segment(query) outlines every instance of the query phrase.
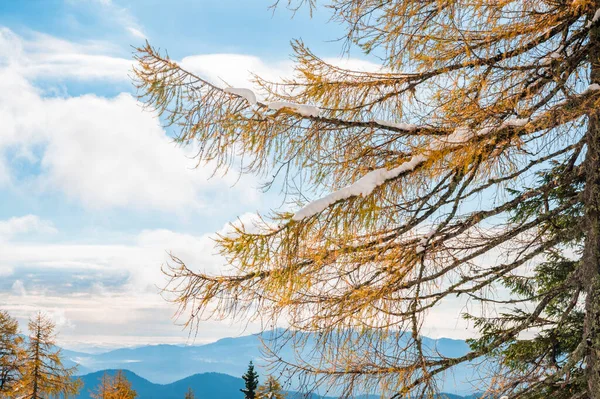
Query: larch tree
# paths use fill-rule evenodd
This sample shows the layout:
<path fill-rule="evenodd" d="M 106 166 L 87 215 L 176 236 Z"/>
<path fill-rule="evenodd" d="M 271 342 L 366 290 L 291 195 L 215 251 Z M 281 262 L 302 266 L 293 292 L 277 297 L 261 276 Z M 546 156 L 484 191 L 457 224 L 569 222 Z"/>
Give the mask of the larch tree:
<path fill-rule="evenodd" d="M 282 389 L 281 385 L 278 380 L 273 377 L 274 376 L 269 375 L 264 383 L 258 386 L 256 395 L 258 399 L 285 399 L 286 396 Z"/>
<path fill-rule="evenodd" d="M 95 399 L 135 399 L 137 396 L 137 392 L 132 388 L 130 383 L 122 371 L 118 370 L 112 377 L 107 371 L 102 376 L 100 382 L 95 391 L 91 393 L 91 397 Z"/>
<path fill-rule="evenodd" d="M 114 378 L 114 382 L 113 386 L 114 390 L 114 399 L 134 399 L 138 396 L 136 391 L 131 387 L 131 382 L 129 381 L 121 370 L 118 370 Z"/>
<path fill-rule="evenodd" d="M 185 399 L 195 399 L 195 395 L 193 390 L 189 386 L 188 390 L 185 395 Z"/>
<path fill-rule="evenodd" d="M 23 340 L 19 333 L 19 329 L 17 320 L 10 316 L 8 312 L 0 310 L 0 397 L 8 396 L 12 391 L 21 374 L 21 363 L 23 359 L 24 353 L 22 348 Z"/>
<path fill-rule="evenodd" d="M 113 385 L 112 378 L 106 371 L 100 379 L 100 383 L 96 387 L 94 391 L 90 392 L 90 397 L 94 399 L 110 399 L 111 397 Z"/>
<path fill-rule="evenodd" d="M 112 377 L 107 371 L 102 376 L 100 382 L 95 391 L 91 393 L 91 397 L 95 399 L 135 399 L 137 396 L 137 392 L 132 388 L 130 383 L 122 371 L 118 370 Z"/>
<path fill-rule="evenodd" d="M 255 370 L 252 361 L 249 362 L 248 368 L 246 372 L 242 377 L 245 387 L 239 390 L 244 393 L 245 399 L 256 399 L 256 392 L 259 382 L 258 378 L 260 378 L 258 374 Z"/>
<path fill-rule="evenodd" d="M 29 336 L 25 351 L 25 358 L 23 362 L 22 376 L 16 387 L 16 396 L 25 399 L 46 399 L 52 397 L 68 397 L 77 395 L 80 389 L 81 381 L 75 378 L 76 367 L 64 367 L 60 349 L 55 347 L 55 325 L 53 321 L 40 312 L 29 321 Z"/>
<path fill-rule="evenodd" d="M 234 233 L 220 236 L 217 243 L 230 268 L 219 275 L 205 274 L 175 256 L 165 270 L 172 280 L 167 288 L 192 329 L 204 319 L 260 320 L 268 326 L 286 323 L 299 351 L 293 362 L 278 357 L 278 343 L 269 343 L 274 361 L 290 373 L 304 376 L 313 383 L 342 388 L 344 394 L 374 391 L 393 398 L 426 396 L 435 392 L 440 379 L 457 365 L 484 361 L 494 373 L 479 389 L 513 398 L 600 398 L 600 0 L 332 0 L 327 3 L 334 19 L 347 26 L 347 50 L 358 48 L 383 60 L 379 71 L 354 71 L 323 61 L 301 41 L 294 41 L 295 75 L 276 83 L 255 77 L 262 99 L 248 88 L 223 87 L 185 69 L 149 44 L 138 50 L 135 74 L 141 99 L 178 131 L 178 142 L 197 146 L 197 160 L 265 177 L 265 188 L 281 187 L 291 208 L 276 209 L 251 224 L 234 225 Z M 421 330 L 428 312 L 457 297 L 470 301 L 464 312 L 479 332 L 470 342 L 471 352 L 450 359 L 423 345 Z M 290 6 L 318 7 L 315 1 L 289 1 Z M 309 335 L 314 356 L 301 356 Z"/>

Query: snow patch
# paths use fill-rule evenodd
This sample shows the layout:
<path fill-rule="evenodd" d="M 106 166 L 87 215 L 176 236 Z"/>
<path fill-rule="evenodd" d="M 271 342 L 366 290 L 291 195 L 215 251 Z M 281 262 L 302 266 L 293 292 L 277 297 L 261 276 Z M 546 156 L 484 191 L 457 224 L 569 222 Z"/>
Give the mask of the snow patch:
<path fill-rule="evenodd" d="M 590 28 L 592 25 L 594 23 L 600 19 L 600 9 L 597 9 L 592 19 L 593 20 L 588 21 L 587 25 L 585 26 L 588 28 Z"/>
<path fill-rule="evenodd" d="M 277 102 L 270 102 L 267 104 L 269 108 L 275 110 L 279 110 L 284 108 L 288 108 L 304 116 L 311 117 L 316 117 L 320 116 L 320 110 L 318 107 L 310 105 L 293 103 L 289 102 L 275 101 Z"/>
<path fill-rule="evenodd" d="M 526 125 L 530 120 L 526 118 L 512 118 L 514 119 L 509 119 L 503 122 L 501 126 L 502 127 L 522 127 Z"/>
<path fill-rule="evenodd" d="M 427 245 L 429 240 L 434 236 L 436 230 L 432 230 L 432 231 L 423 236 L 419 242 L 418 246 L 416 248 L 416 253 L 419 254 L 425 251 Z"/>
<path fill-rule="evenodd" d="M 224 92 L 236 95 L 242 97 L 251 105 L 256 105 L 257 101 L 255 93 L 251 90 L 246 88 L 241 88 L 229 87 L 224 89 Z"/>
<path fill-rule="evenodd" d="M 547 65 L 551 64 L 553 60 L 561 59 L 562 57 L 562 55 L 558 52 L 553 52 L 549 54 L 549 55 L 542 58 L 540 60 L 538 63 L 540 65 Z"/>
<path fill-rule="evenodd" d="M 402 173 L 414 170 L 420 164 L 426 161 L 427 157 L 420 155 L 416 155 L 406 162 L 395 168 L 389 170 L 382 168 L 371 171 L 352 184 L 321 198 L 309 203 L 293 215 L 292 220 L 299 221 L 313 216 L 323 211 L 329 206 L 341 200 L 356 196 L 367 196 L 371 194 L 374 189 L 382 184 L 386 181 L 397 177 Z"/>
<path fill-rule="evenodd" d="M 448 135 L 445 141 L 449 144 L 457 144 L 462 143 L 468 140 L 473 137 L 473 131 L 467 127 L 457 127 L 452 134 Z"/>
<path fill-rule="evenodd" d="M 467 127 L 459 127 L 455 129 L 453 133 L 441 138 L 434 137 L 432 142 L 429 146 L 430 150 L 437 150 L 448 147 L 451 148 L 468 141 L 475 136 L 485 136 L 500 129 L 508 127 L 522 127 L 531 121 L 525 118 L 514 118 L 504 121 L 499 127 L 495 126 L 487 126 L 475 131 Z"/>
<path fill-rule="evenodd" d="M 397 122 L 392 122 L 383 120 L 375 119 L 374 121 L 378 124 L 383 126 L 395 128 L 402 130 L 411 131 L 417 130 L 419 126 L 412 124 Z"/>
<path fill-rule="evenodd" d="M 600 84 L 595 83 L 590 85 L 589 85 L 583 93 L 584 94 L 586 94 L 592 91 L 596 91 L 600 90 Z"/>
<path fill-rule="evenodd" d="M 429 149 L 438 150 L 447 147 L 453 147 L 457 145 L 465 142 L 472 138 L 474 134 L 473 130 L 467 127 L 458 127 L 450 134 L 446 136 L 440 138 L 434 137 Z"/>

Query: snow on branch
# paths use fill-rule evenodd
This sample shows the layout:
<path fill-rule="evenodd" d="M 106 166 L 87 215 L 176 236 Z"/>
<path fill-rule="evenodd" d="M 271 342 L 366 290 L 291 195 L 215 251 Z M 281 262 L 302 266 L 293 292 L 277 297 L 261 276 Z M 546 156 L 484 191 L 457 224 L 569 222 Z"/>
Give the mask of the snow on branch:
<path fill-rule="evenodd" d="M 250 105 L 254 105 L 258 102 L 257 101 L 255 93 L 251 90 L 246 88 L 239 88 L 229 87 L 222 90 L 226 93 L 233 94 L 240 97 L 244 98 Z"/>
<path fill-rule="evenodd" d="M 467 127 L 459 127 L 454 130 L 454 132 L 446 136 L 440 138 L 434 137 L 434 138 L 430 146 L 430 150 L 438 150 L 449 147 L 450 148 L 463 144 L 474 137 L 481 136 L 485 136 L 497 131 L 500 130 L 511 127 L 522 127 L 528 124 L 532 120 L 525 118 L 515 118 L 511 119 L 508 119 L 498 126 L 490 126 L 484 127 L 476 131 Z"/>
<path fill-rule="evenodd" d="M 415 155 L 410 160 L 394 168 L 389 170 L 382 168 L 371 171 L 352 184 L 306 205 L 293 215 L 292 220 L 299 221 L 313 216 L 321 212 L 331 205 L 341 200 L 356 196 L 367 196 L 371 194 L 374 189 L 387 181 L 395 178 L 406 172 L 412 171 L 419 165 L 425 162 L 428 158 L 423 155 Z"/>
<path fill-rule="evenodd" d="M 303 116 L 312 117 L 316 117 L 320 116 L 321 112 L 319 108 L 315 106 L 310 105 L 279 101 L 271 102 L 267 104 L 268 108 L 275 110 L 279 110 L 285 108 L 287 108 L 292 110 Z"/>
<path fill-rule="evenodd" d="M 422 237 L 417 247 L 416 248 L 416 253 L 419 254 L 425 251 L 427 245 L 429 241 L 435 234 L 436 230 L 434 229 Z"/>
<path fill-rule="evenodd" d="M 522 127 L 526 125 L 530 122 L 530 120 L 526 118 L 517 118 L 515 119 L 509 119 L 503 122 L 503 123 L 500 128 L 511 127 Z"/>
<path fill-rule="evenodd" d="M 413 131 L 418 129 L 418 126 L 413 124 L 394 122 L 386 121 L 377 119 L 373 120 L 378 124 L 384 126 L 400 129 L 400 130 Z"/>
<path fill-rule="evenodd" d="M 597 22 L 600 18 L 600 9 L 597 9 L 592 19 L 587 23 L 586 28 L 590 28 L 591 27 L 593 23 Z"/>
<path fill-rule="evenodd" d="M 598 84 L 594 83 L 594 84 L 589 85 L 586 89 L 582 94 L 588 94 L 589 92 L 596 91 L 600 90 L 600 84 Z"/>
<path fill-rule="evenodd" d="M 352 184 L 317 200 L 311 202 L 303 207 L 293 215 L 292 220 L 296 221 L 300 221 L 318 214 L 334 203 L 356 196 L 367 196 L 371 194 L 374 189 L 387 181 L 395 178 L 406 172 L 412 171 L 419 165 L 425 162 L 428 158 L 423 155 L 415 155 L 408 161 L 395 168 L 389 170 L 385 168 L 376 169 L 368 173 Z M 454 147 L 463 143 L 476 136 L 486 135 L 501 129 L 509 127 L 522 127 L 530 123 L 529 119 L 521 118 L 519 119 L 509 119 L 505 121 L 498 127 L 488 127 L 475 131 L 466 127 L 458 127 L 454 132 L 442 139 L 436 137 L 428 148 L 435 151 L 446 147 L 447 146 Z M 382 123 L 376 120 L 377 123 L 408 130 L 406 126 L 417 128 L 416 126 L 405 124 L 398 124 L 386 122 Z M 422 244 L 418 247 L 418 252 L 424 251 L 426 246 Z"/>
<path fill-rule="evenodd" d="M 458 127 L 450 134 L 441 138 L 434 137 L 432 142 L 430 145 L 430 150 L 438 150 L 444 148 L 448 146 L 452 147 L 459 144 L 466 142 L 474 136 L 474 132 L 470 128 L 464 127 Z"/>

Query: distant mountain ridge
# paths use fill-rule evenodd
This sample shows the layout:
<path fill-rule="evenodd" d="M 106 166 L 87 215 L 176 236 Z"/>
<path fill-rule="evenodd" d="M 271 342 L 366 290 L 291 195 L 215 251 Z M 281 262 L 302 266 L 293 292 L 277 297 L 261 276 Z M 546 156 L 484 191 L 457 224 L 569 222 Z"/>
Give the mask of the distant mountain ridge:
<path fill-rule="evenodd" d="M 220 373 L 206 373 L 193 375 L 169 384 L 156 384 L 149 381 L 128 370 L 122 370 L 125 375 L 138 395 L 136 399 L 183 399 L 188 389 L 193 389 L 196 399 L 243 399 L 243 394 L 238 390 L 244 386 L 244 381 L 240 378 Z M 115 370 L 104 370 L 80 376 L 83 386 L 79 395 L 74 399 L 91 399 L 90 393 L 94 390 L 99 383 L 102 375 L 106 372 L 114 376 Z M 338 399 L 333 397 L 323 397 L 313 394 L 308 397 L 297 392 L 289 391 L 286 399 Z M 450 394 L 442 394 L 439 399 L 474 399 L 475 395 L 466 397 Z M 356 399 L 376 399 L 380 396 L 366 395 L 356 396 Z"/>
<path fill-rule="evenodd" d="M 65 350 L 63 354 L 70 364 L 80 364 L 79 375 L 107 369 L 126 369 L 143 378 L 158 384 L 167 384 L 179 381 L 191 375 L 203 373 L 219 373 L 237 377 L 244 373 L 250 360 L 254 361 L 260 374 L 264 375 L 265 371 L 261 366 L 262 361 L 260 335 L 249 335 L 235 338 L 225 338 L 210 344 L 190 346 L 167 345 L 163 344 L 113 350 L 105 353 L 94 354 Z M 471 394 L 474 390 L 470 382 L 481 378 L 476 375 L 476 368 L 460 364 L 452 374 L 445 377 L 439 387 L 443 391 L 462 395 Z M 464 355 L 469 349 L 465 341 L 442 338 L 437 340 L 423 337 L 424 345 L 435 349 L 446 357 L 456 357 Z M 281 354 L 283 358 L 291 359 L 294 351 L 286 346 Z M 298 389 L 293 385 L 290 389 Z"/>
<path fill-rule="evenodd" d="M 239 389 L 241 378 L 238 378 L 224 374 L 216 373 L 212 373 L 196 374 L 175 382 L 166 385 L 156 384 L 149 381 L 128 370 L 123 370 L 126 377 L 131 383 L 132 387 L 138 394 L 137 399 L 183 399 L 188 388 L 192 388 L 197 399 L 241 399 Z M 117 370 L 104 370 L 80 376 L 83 385 L 79 395 L 74 398 L 79 399 L 91 399 L 90 393 L 95 390 L 104 372 L 114 375 Z"/>

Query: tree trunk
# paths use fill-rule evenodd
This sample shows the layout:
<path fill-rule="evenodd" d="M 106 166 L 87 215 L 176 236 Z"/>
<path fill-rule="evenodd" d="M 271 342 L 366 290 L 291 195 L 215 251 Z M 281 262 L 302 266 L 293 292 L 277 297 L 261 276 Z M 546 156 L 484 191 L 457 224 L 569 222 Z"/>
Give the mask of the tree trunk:
<path fill-rule="evenodd" d="M 34 399 L 38 399 L 38 384 L 40 369 L 39 371 L 40 359 L 40 349 L 41 329 L 40 320 L 38 314 L 38 322 L 36 335 L 35 352 L 35 358 L 33 378 L 33 392 L 31 398 Z"/>
<path fill-rule="evenodd" d="M 584 331 L 587 345 L 586 358 L 586 370 L 588 386 L 588 398 L 593 399 L 600 399 L 600 109 L 593 108 L 588 115 L 588 131 L 586 137 L 587 151 L 585 161 L 586 183 L 584 193 L 584 214 L 585 244 L 582 262 L 582 281 L 587 295 L 585 307 L 586 315 Z M 596 26 L 590 30 L 590 41 L 592 45 L 590 53 L 591 69 L 591 83 L 600 84 L 600 28 Z M 597 1 L 595 8 L 600 8 L 600 1 Z"/>

